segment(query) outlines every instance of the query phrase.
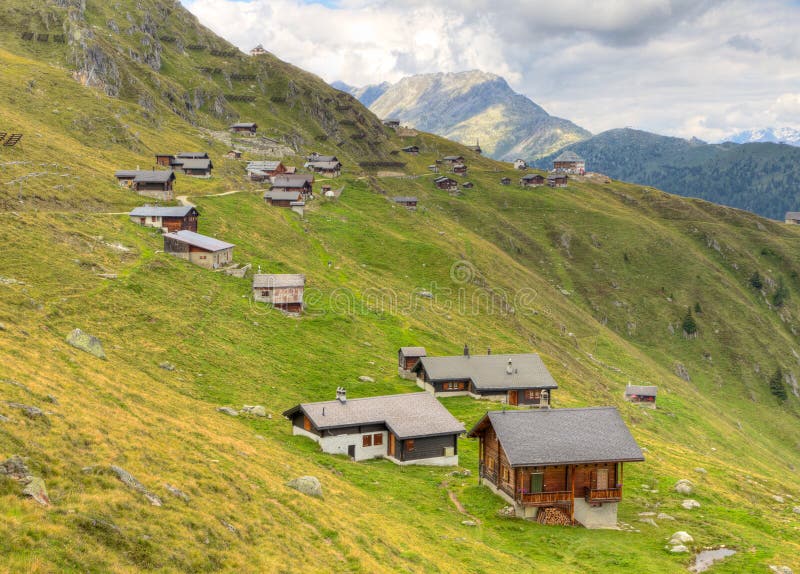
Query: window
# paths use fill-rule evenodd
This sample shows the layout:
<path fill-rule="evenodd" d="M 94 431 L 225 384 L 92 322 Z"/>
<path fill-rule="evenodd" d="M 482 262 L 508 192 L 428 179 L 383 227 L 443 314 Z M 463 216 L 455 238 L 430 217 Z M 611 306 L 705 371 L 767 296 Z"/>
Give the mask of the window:
<path fill-rule="evenodd" d="M 381 446 L 383 443 L 383 437 L 382 433 L 377 433 L 373 435 L 373 445 L 376 446 Z"/>
<path fill-rule="evenodd" d="M 415 449 L 415 442 L 413 439 L 409 439 L 405 441 L 406 451 L 409 452 L 413 452 Z"/>
<path fill-rule="evenodd" d="M 486 461 L 488 469 L 491 471 L 494 471 L 495 467 L 495 459 L 493 458 L 488 458 Z"/>
<path fill-rule="evenodd" d="M 372 446 L 372 435 L 367 434 L 362 436 L 362 447 L 368 447 Z"/>
<path fill-rule="evenodd" d="M 505 482 L 510 482 L 511 475 L 510 474 L 510 470 L 507 466 L 503 465 L 501 467 L 501 472 L 502 480 Z"/>
<path fill-rule="evenodd" d="M 455 391 L 464 389 L 464 381 L 460 382 L 447 382 L 443 383 L 443 390 L 448 391 Z"/>
<path fill-rule="evenodd" d="M 540 390 L 538 389 L 530 389 L 532 390 L 527 390 L 525 391 L 525 395 L 526 399 L 531 400 L 536 400 L 540 399 Z"/>

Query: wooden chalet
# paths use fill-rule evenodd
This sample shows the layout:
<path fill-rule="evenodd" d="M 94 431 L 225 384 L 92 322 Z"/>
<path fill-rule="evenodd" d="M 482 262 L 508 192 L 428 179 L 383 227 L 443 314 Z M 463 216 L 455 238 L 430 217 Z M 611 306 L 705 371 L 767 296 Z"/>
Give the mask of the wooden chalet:
<path fill-rule="evenodd" d="M 451 155 L 449 156 L 444 156 L 441 161 L 445 163 L 454 164 L 463 163 L 464 161 L 464 157 L 460 155 Z"/>
<path fill-rule="evenodd" d="M 420 151 L 419 146 L 413 145 L 409 146 L 407 146 L 401 149 L 402 152 L 413 155 L 418 155 Z"/>
<path fill-rule="evenodd" d="M 538 187 L 544 184 L 546 180 L 543 175 L 531 173 L 524 176 L 519 180 L 520 185 L 524 187 Z"/>
<path fill-rule="evenodd" d="M 503 177 L 500 181 L 501 184 L 506 186 L 511 184 L 511 178 L 507 177 Z"/>
<path fill-rule="evenodd" d="M 229 126 L 229 131 L 240 134 L 251 135 L 256 135 L 257 129 L 258 127 L 256 123 L 252 122 L 239 122 L 233 124 Z"/>
<path fill-rule="evenodd" d="M 467 174 L 467 166 L 462 163 L 452 164 L 451 170 L 453 174 L 464 176 Z"/>
<path fill-rule="evenodd" d="M 333 161 L 311 161 L 306 163 L 304 167 L 318 174 L 330 177 L 338 177 L 341 172 L 342 164 L 337 160 Z"/>
<path fill-rule="evenodd" d="M 171 167 L 176 157 L 172 154 L 155 154 L 156 164 L 160 166 L 167 167 Z"/>
<path fill-rule="evenodd" d="M 206 178 L 210 177 L 213 166 L 207 152 L 181 152 L 175 155 L 167 154 L 156 154 L 155 157 L 157 165 L 168 167 L 174 171 L 196 177 Z"/>
<path fill-rule="evenodd" d="M 164 252 L 187 260 L 197 265 L 210 269 L 216 269 L 232 263 L 234 245 L 229 243 L 186 230 L 182 230 L 164 234 Z"/>
<path fill-rule="evenodd" d="M 264 55 L 268 53 L 261 44 L 258 44 L 257 46 L 250 50 L 250 55 L 253 56 L 257 56 Z"/>
<path fill-rule="evenodd" d="M 418 347 L 401 347 L 398 351 L 398 374 L 402 377 L 408 379 L 415 380 L 416 376 L 412 369 L 418 362 L 421 357 L 427 356 L 426 349 L 423 347 L 416 346 Z"/>
<path fill-rule="evenodd" d="M 513 405 L 536 407 L 550 407 L 551 393 L 559 387 L 537 353 L 470 355 L 469 348 L 465 346 L 463 355 L 432 357 L 421 357 L 412 370 L 417 375 L 417 386 L 437 396 L 469 396 L 473 398 L 494 400 Z"/>
<path fill-rule="evenodd" d="M 785 224 L 793 224 L 795 225 L 800 224 L 800 212 L 786 212 L 785 217 Z"/>
<path fill-rule="evenodd" d="M 568 180 L 568 176 L 564 173 L 555 173 L 547 175 L 547 186 L 555 188 L 560 188 L 567 187 Z"/>
<path fill-rule="evenodd" d="M 272 206 L 291 208 L 293 203 L 302 202 L 303 198 L 301 191 L 274 191 L 270 190 L 265 192 L 263 195 L 265 202 Z"/>
<path fill-rule="evenodd" d="M 434 179 L 434 184 L 438 189 L 447 190 L 454 190 L 458 189 L 458 182 L 450 177 L 442 176 Z"/>
<path fill-rule="evenodd" d="M 479 144 L 476 140 L 476 144 L 473 146 L 466 146 L 472 151 L 480 155 L 482 154 L 482 149 Z"/>
<path fill-rule="evenodd" d="M 406 208 L 410 210 L 416 210 L 417 208 L 418 198 L 415 196 L 395 196 L 392 200 L 393 202 Z"/>
<path fill-rule="evenodd" d="M 322 155 L 316 152 L 314 152 L 307 157 L 307 162 L 337 162 L 339 161 L 337 157 L 333 155 Z"/>
<path fill-rule="evenodd" d="M 287 168 L 281 161 L 275 160 L 267 161 L 249 161 L 246 166 L 246 170 L 248 177 L 251 181 L 266 181 L 277 175 L 283 174 L 287 173 Z"/>
<path fill-rule="evenodd" d="M 253 277 L 252 289 L 254 301 L 267 303 L 286 312 L 299 313 L 303 311 L 303 299 L 305 280 L 305 275 L 299 274 L 270 274 L 256 273 Z"/>
<path fill-rule="evenodd" d="M 467 181 L 467 182 L 462 183 L 461 187 L 465 189 L 470 189 L 474 188 L 474 184 L 471 182 Z"/>
<path fill-rule="evenodd" d="M 437 173 L 439 172 L 439 168 L 438 165 L 434 164 L 432 164 L 428 166 L 428 170 L 432 172 L 433 173 Z"/>
<path fill-rule="evenodd" d="M 556 158 L 553 161 L 553 171 L 578 175 L 583 175 L 585 172 L 585 160 L 573 151 L 567 150 L 562 153 Z"/>
<path fill-rule="evenodd" d="M 656 404 L 657 390 L 657 386 L 651 385 L 633 385 L 627 384 L 624 395 L 625 400 L 635 403 L 640 403 L 655 408 Z"/>
<path fill-rule="evenodd" d="M 154 171 L 132 170 L 122 170 L 116 172 L 115 176 L 121 186 L 128 187 L 141 195 L 165 201 L 169 201 L 173 199 L 173 186 L 176 176 L 172 170 Z"/>
<path fill-rule="evenodd" d="M 280 174 L 272 177 L 272 185 L 269 191 L 276 191 L 299 192 L 304 198 L 312 195 L 314 178 L 313 174 Z"/>
<path fill-rule="evenodd" d="M 623 496 L 623 463 L 644 461 L 643 453 L 614 407 L 582 408 L 488 412 L 467 435 L 479 439 L 479 481 L 512 505 L 519 517 L 543 519 L 558 517 L 554 522 L 564 524 L 580 524 L 588 528 L 617 528 L 617 507 Z"/>
<path fill-rule="evenodd" d="M 438 400 L 426 393 L 415 393 L 348 399 L 344 389 L 338 388 L 336 400 L 331 401 L 300 404 L 282 413 L 292 421 L 293 434 L 308 437 L 319 444 L 324 453 L 347 455 L 356 461 L 378 458 L 385 458 L 399 465 L 453 466 L 458 464 L 458 437 L 465 429 Z"/>
<path fill-rule="evenodd" d="M 383 125 L 387 127 L 389 127 L 393 129 L 396 129 L 400 127 L 400 121 L 396 119 L 387 119 L 383 120 Z"/>
<path fill-rule="evenodd" d="M 527 162 L 521 159 L 515 159 L 513 163 L 515 169 L 520 170 L 524 170 L 528 168 Z"/>
<path fill-rule="evenodd" d="M 165 232 L 170 232 L 182 230 L 186 230 L 196 232 L 199 214 L 195 207 L 191 206 L 165 207 L 147 205 L 135 208 L 129 213 L 130 220 L 139 225 L 161 229 Z"/>
<path fill-rule="evenodd" d="M 238 160 L 242 158 L 242 152 L 238 150 L 229 150 L 225 155 L 226 159 Z"/>

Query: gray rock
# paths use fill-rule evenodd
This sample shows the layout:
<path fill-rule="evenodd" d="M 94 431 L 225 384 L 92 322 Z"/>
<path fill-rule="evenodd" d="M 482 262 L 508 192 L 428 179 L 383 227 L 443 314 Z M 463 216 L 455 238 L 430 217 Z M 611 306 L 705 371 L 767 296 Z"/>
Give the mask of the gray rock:
<path fill-rule="evenodd" d="M 418 292 L 418 295 L 423 298 L 431 299 L 434 297 L 433 296 L 432 292 L 423 290 Z"/>
<path fill-rule="evenodd" d="M 787 566 L 783 565 L 779 566 L 774 565 L 770 565 L 769 567 L 771 571 L 777 574 L 793 574 L 793 570 Z"/>
<path fill-rule="evenodd" d="M 235 417 L 239 415 L 239 412 L 232 408 L 228 407 L 218 407 L 217 411 L 227 415 Z"/>
<path fill-rule="evenodd" d="M 516 512 L 514 507 L 512 506 L 505 506 L 498 511 L 498 515 L 502 516 L 503 517 L 514 517 L 516 516 Z"/>
<path fill-rule="evenodd" d="M 23 414 L 27 417 L 31 419 L 46 419 L 46 413 L 37 407 L 14 402 L 9 402 L 5 403 L 10 407 L 22 410 Z"/>
<path fill-rule="evenodd" d="M 242 413 L 244 413 L 259 417 L 266 417 L 267 413 L 265 407 L 258 405 L 252 406 L 254 405 L 244 405 L 242 409 Z"/>
<path fill-rule="evenodd" d="M 670 550 L 671 553 L 685 553 L 689 552 L 689 549 L 684 545 L 680 544 L 671 547 Z"/>
<path fill-rule="evenodd" d="M 374 383 L 375 379 L 373 377 L 367 376 L 359 376 L 358 379 L 361 382 L 370 383 Z"/>
<path fill-rule="evenodd" d="M 690 376 L 687 368 L 683 364 L 678 362 L 674 366 L 674 371 L 676 375 L 687 382 L 690 382 Z"/>
<path fill-rule="evenodd" d="M 50 500 L 45 485 L 44 480 L 38 477 L 29 477 L 29 481 L 23 490 L 23 495 L 28 496 L 38 503 L 43 506 L 50 506 Z"/>
<path fill-rule="evenodd" d="M 669 543 L 673 545 L 690 543 L 695 542 L 693 538 L 690 534 L 685 531 L 676 531 L 671 537 Z"/>
<path fill-rule="evenodd" d="M 321 483 L 315 476 L 302 476 L 286 482 L 287 486 L 307 495 L 322 498 L 323 494 Z"/>
<path fill-rule="evenodd" d="M 174 496 L 182 500 L 187 503 L 190 502 L 190 497 L 185 493 L 181 490 L 176 487 L 169 484 L 165 484 L 164 486 L 167 491 Z"/>
<path fill-rule="evenodd" d="M 645 518 L 640 518 L 639 522 L 641 522 L 649 525 L 654 527 L 658 527 L 658 525 L 653 518 L 647 517 Z"/>
<path fill-rule="evenodd" d="M 145 496 L 152 505 L 162 507 L 162 502 L 160 498 L 151 492 L 141 483 L 126 470 L 112 464 L 109 468 L 119 479 L 122 483 Z"/>
<path fill-rule="evenodd" d="M 692 482 L 687 479 L 681 479 L 675 484 L 674 488 L 677 493 L 686 495 L 691 494 L 693 490 L 693 486 Z"/>
<path fill-rule="evenodd" d="M 66 338 L 67 343 L 98 358 L 106 359 L 106 355 L 103 349 L 101 341 L 96 337 L 86 333 L 77 327 Z"/>
<path fill-rule="evenodd" d="M 656 516 L 656 513 L 654 512 L 642 512 L 638 513 L 639 518 L 640 517 L 652 517 Z"/>
<path fill-rule="evenodd" d="M 772 498 L 775 502 L 782 503 L 786 502 L 785 501 L 784 497 L 779 495 L 773 495 Z"/>
<path fill-rule="evenodd" d="M 0 422 L 9 422 L 10 420 L 9 418 L 1 414 L 0 415 Z"/>
<path fill-rule="evenodd" d="M 6 326 L 2 323 L 0 323 L 0 331 L 5 331 L 7 330 Z"/>
<path fill-rule="evenodd" d="M 53 404 L 58 405 L 60 404 L 58 400 L 55 396 L 48 394 L 47 397 L 46 397 L 49 402 Z"/>
<path fill-rule="evenodd" d="M 674 517 L 668 514 L 664 513 L 659 513 L 656 517 L 657 520 L 663 520 L 674 521 L 675 519 Z"/>
<path fill-rule="evenodd" d="M 797 514 L 800 514 L 800 506 L 796 506 L 793 508 L 793 512 Z"/>
<path fill-rule="evenodd" d="M 681 506 L 685 509 L 692 510 L 690 509 L 699 508 L 701 506 L 699 502 L 693 499 L 685 499 L 681 504 Z"/>
<path fill-rule="evenodd" d="M 473 520 L 465 520 L 460 523 L 465 526 L 473 527 L 477 526 L 477 522 Z"/>
<path fill-rule="evenodd" d="M 32 475 L 23 460 L 19 455 L 15 455 L 0 464 L 0 475 L 5 475 L 16 480 L 25 480 Z"/>
<path fill-rule="evenodd" d="M 175 371 L 176 368 L 172 363 L 168 362 L 163 362 L 159 364 L 159 367 L 165 370 L 170 371 Z"/>
<path fill-rule="evenodd" d="M 698 467 L 693 470 L 696 472 L 696 473 L 705 475 L 707 473 L 706 469 L 705 469 L 701 467 Z"/>

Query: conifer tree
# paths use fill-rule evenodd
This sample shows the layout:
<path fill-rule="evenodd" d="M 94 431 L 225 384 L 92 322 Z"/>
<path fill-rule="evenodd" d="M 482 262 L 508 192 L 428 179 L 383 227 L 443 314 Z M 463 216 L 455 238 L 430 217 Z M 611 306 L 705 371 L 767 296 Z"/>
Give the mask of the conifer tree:
<path fill-rule="evenodd" d="M 686 314 L 682 322 L 682 327 L 684 335 L 688 338 L 693 338 L 696 336 L 698 328 L 697 329 L 697 324 L 692 314 L 691 308 L 687 306 Z"/>
<path fill-rule="evenodd" d="M 786 400 L 788 396 L 783 378 L 782 368 L 779 366 L 774 374 L 769 381 L 770 392 L 782 402 Z"/>
<path fill-rule="evenodd" d="M 754 288 L 760 290 L 763 286 L 763 282 L 761 277 L 757 269 L 751 276 L 749 280 L 750 285 Z"/>

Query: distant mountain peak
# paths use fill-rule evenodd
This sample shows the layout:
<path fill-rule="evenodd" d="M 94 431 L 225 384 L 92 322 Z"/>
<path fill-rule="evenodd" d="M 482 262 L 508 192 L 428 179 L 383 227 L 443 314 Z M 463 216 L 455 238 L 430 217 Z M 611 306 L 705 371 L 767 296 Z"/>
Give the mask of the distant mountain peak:
<path fill-rule="evenodd" d="M 758 128 L 739 132 L 723 140 L 738 143 L 785 143 L 791 145 L 800 146 L 800 130 L 789 127 L 776 128 L 770 127 L 765 128 Z"/>
<path fill-rule="evenodd" d="M 380 117 L 397 119 L 421 130 L 431 132 L 471 146 L 479 139 L 486 156 L 512 161 L 517 158 L 532 159 L 552 152 L 564 146 L 591 136 L 588 131 L 566 120 L 552 116 L 528 98 L 514 91 L 504 78 L 493 73 L 479 70 L 420 74 L 403 78 L 396 83 L 354 88 L 338 81 L 334 86 L 353 95 Z"/>

